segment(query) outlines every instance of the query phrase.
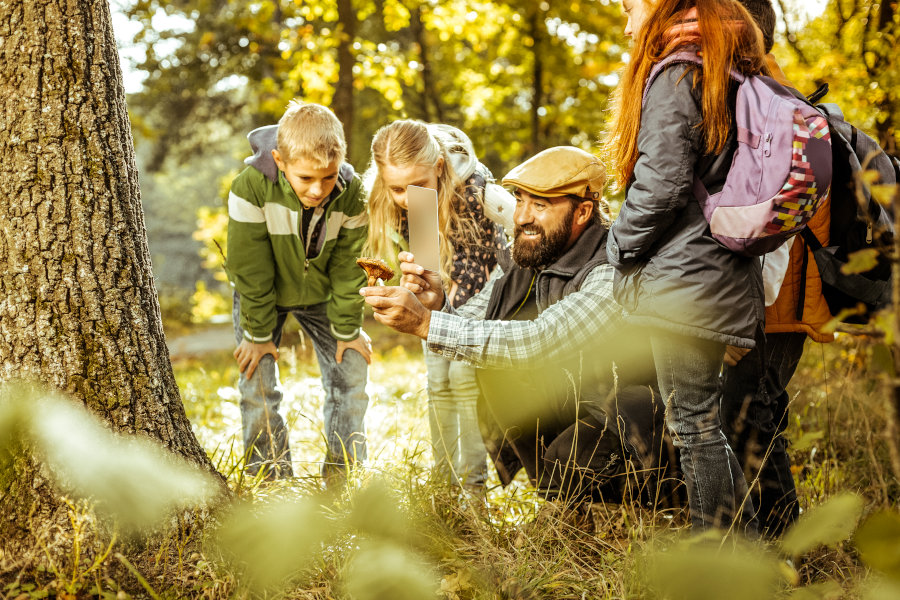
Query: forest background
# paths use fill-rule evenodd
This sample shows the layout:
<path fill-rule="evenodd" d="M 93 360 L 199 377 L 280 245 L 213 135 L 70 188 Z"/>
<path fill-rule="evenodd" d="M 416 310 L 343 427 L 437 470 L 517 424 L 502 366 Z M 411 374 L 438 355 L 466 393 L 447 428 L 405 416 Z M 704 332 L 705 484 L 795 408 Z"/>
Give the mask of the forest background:
<path fill-rule="evenodd" d="M 316 2 L 185 0 L 167 2 L 114 0 L 112 17 L 121 52 L 154 277 L 181 396 L 192 430 L 237 501 L 225 511 L 193 511 L 150 526 L 151 499 L 184 496 L 189 476 L 114 444 L 74 416 L 66 429 L 90 432 L 109 472 L 85 480 L 86 500 L 66 499 L 66 549 L 35 546 L 40 571 L 7 569 L 21 558 L 0 555 L 2 597 L 223 597 L 257 595 L 320 598 L 574 598 L 599 597 L 782 598 L 900 598 L 900 523 L 894 370 L 887 347 L 896 343 L 891 314 L 873 323 L 868 336 L 842 336 L 837 344 L 811 345 L 792 385 L 791 450 L 804 513 L 803 523 L 779 545 L 734 545 L 734 553 L 722 553 L 720 539 L 679 537 L 686 523 L 682 512 L 629 506 L 597 506 L 588 529 L 537 498 L 521 478 L 504 491 L 492 480 L 486 504 L 476 506 L 429 482 L 424 377 L 419 344 L 369 323 L 377 351 L 371 374 L 369 424 L 371 470 L 340 497 L 321 496 L 316 475 L 321 443 L 321 396 L 313 354 L 294 327 L 282 351 L 285 409 L 301 477 L 280 487 L 241 478 L 239 428 L 227 289 L 219 247 L 226 247 L 224 198 L 248 151 L 247 131 L 276 121 L 290 98 L 330 105 L 345 125 L 350 160 L 360 172 L 368 165 L 370 137 L 380 125 L 405 117 L 456 124 L 470 135 L 480 158 L 498 178 L 522 160 L 548 146 L 570 144 L 597 152 L 609 114 L 610 97 L 630 48 L 619 2 L 596 0 L 495 1 L 340 0 Z M 780 16 L 775 55 L 799 90 L 809 93 L 826 81 L 849 119 L 897 153 L 900 88 L 897 2 L 776 0 Z M 196 350 L 177 350 L 179 342 L 211 328 L 217 333 Z M 115 478 L 130 470 L 132 496 L 126 497 Z M 95 513 L 93 502 L 114 509 L 112 521 Z M 14 517 L 39 522 L 43 514 Z M 608 190 L 615 207 L 622 194 Z M 79 466 L 90 471 L 96 456 Z"/>
<path fill-rule="evenodd" d="M 470 135 L 478 155 L 498 179 L 521 161 L 547 147 L 566 144 L 597 152 L 609 116 L 610 96 L 629 50 L 620 3 L 608 0 L 502 1 L 497 2 L 386 0 L 312 2 L 142 1 L 133 4 L 119 0 L 114 22 L 127 68 L 128 104 L 135 138 L 154 272 L 167 316 L 189 315 L 200 322 L 215 313 L 227 314 L 220 257 L 212 239 L 224 246 L 225 211 L 223 199 L 249 148 L 245 136 L 252 128 L 276 122 L 292 97 L 330 106 L 345 125 L 350 162 L 362 173 L 370 160 L 370 145 L 375 129 L 400 117 L 453 124 Z M 897 124 L 900 119 L 900 76 L 892 59 L 897 47 L 892 15 L 872 2 L 782 0 L 776 56 L 797 88 L 809 94 L 823 82 L 832 85 L 826 101 L 839 103 L 849 119 L 889 148 L 897 148 Z"/>

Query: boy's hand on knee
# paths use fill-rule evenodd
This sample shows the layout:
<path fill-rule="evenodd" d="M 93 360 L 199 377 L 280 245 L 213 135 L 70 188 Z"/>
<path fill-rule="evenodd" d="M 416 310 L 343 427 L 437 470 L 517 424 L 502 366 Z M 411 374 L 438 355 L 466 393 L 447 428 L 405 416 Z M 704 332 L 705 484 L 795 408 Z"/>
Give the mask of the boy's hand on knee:
<path fill-rule="evenodd" d="M 339 365 L 342 361 L 343 355 L 346 350 L 355 350 L 361 354 L 365 360 L 367 364 L 371 364 L 371 356 L 372 350 L 371 341 L 368 335 L 360 328 L 360 334 L 356 339 L 350 342 L 338 341 L 335 359 Z"/>
<path fill-rule="evenodd" d="M 278 350 L 273 341 L 262 343 L 254 343 L 244 339 L 234 352 L 233 355 L 237 361 L 241 373 L 245 372 L 247 379 L 251 379 L 257 367 L 259 362 L 266 354 L 270 354 L 277 362 L 278 356 Z"/>

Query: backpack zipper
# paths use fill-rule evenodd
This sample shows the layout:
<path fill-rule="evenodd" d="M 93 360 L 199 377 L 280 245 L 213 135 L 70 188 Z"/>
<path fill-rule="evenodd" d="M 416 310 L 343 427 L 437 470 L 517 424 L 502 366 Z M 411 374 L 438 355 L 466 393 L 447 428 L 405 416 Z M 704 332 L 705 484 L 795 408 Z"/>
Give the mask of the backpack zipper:
<path fill-rule="evenodd" d="M 770 156 L 771 152 L 770 148 L 770 144 L 772 137 L 772 133 L 766 133 L 764 139 L 764 146 L 763 148 L 764 156 Z"/>
<path fill-rule="evenodd" d="M 871 244 L 873 240 L 873 226 L 871 223 L 867 225 L 866 244 Z"/>

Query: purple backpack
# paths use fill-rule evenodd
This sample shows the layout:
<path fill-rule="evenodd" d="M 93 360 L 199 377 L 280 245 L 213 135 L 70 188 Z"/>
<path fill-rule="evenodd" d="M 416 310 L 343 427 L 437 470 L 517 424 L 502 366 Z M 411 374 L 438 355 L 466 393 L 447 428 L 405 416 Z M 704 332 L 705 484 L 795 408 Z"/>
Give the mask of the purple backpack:
<path fill-rule="evenodd" d="M 730 250 L 746 256 L 759 256 L 773 250 L 804 228 L 829 190 L 832 178 L 832 151 L 827 121 L 814 107 L 771 78 L 761 75 L 747 76 L 732 70 L 731 77 L 739 83 L 735 114 L 738 144 L 723 189 L 711 196 L 695 174 L 694 191 L 715 239 Z M 645 87 L 644 101 L 651 84 L 665 67 L 674 63 L 702 64 L 701 58 L 693 51 L 679 51 L 665 58 L 653 67 Z"/>

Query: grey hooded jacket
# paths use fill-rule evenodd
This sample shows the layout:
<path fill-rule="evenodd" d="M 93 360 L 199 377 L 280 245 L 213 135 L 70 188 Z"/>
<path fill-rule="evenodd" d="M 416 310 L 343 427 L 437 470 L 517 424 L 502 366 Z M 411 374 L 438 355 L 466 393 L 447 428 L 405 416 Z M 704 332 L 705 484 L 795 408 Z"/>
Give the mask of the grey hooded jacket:
<path fill-rule="evenodd" d="M 701 122 L 701 89 L 692 89 L 694 66 L 674 64 L 663 71 L 648 89 L 638 137 L 638 158 L 623 206 L 610 231 L 607 249 L 609 262 L 617 269 L 613 295 L 625 311 L 630 323 L 748 348 L 754 347 L 754 331 L 764 318 L 761 266 L 758 259 L 740 256 L 721 246 L 711 237 L 708 224 L 692 191 L 695 171 L 711 194 L 721 190 L 736 147 L 734 131 L 723 153 L 716 156 L 704 155 Z M 734 85 L 729 102 L 734 106 Z"/>

